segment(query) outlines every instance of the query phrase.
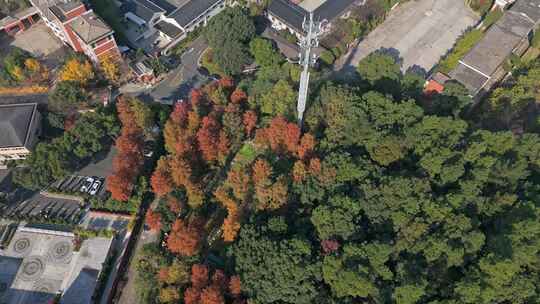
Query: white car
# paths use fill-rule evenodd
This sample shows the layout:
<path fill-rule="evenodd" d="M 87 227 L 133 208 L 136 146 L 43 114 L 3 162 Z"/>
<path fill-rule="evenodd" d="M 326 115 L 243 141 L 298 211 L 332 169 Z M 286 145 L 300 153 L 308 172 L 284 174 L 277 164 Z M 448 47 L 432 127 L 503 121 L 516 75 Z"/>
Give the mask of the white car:
<path fill-rule="evenodd" d="M 94 182 L 94 179 L 92 177 L 88 177 L 84 182 L 82 187 L 81 187 L 80 191 L 84 193 L 88 192 L 90 189 L 90 188 Z"/>
<path fill-rule="evenodd" d="M 101 185 L 101 181 L 100 180 L 96 180 L 92 185 L 89 192 L 90 195 L 96 195 L 96 194 L 98 191 Z"/>

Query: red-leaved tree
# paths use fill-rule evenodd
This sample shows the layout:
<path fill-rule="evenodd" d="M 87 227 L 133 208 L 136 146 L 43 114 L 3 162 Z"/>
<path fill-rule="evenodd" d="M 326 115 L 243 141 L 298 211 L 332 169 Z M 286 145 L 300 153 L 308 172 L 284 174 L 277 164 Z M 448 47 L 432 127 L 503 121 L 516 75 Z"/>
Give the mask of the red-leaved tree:
<path fill-rule="evenodd" d="M 133 185 L 137 178 L 144 162 L 143 151 L 144 140 L 143 131 L 136 123 L 135 115 L 128 100 L 124 98 L 119 98 L 117 105 L 118 115 L 122 124 L 121 134 L 116 141 L 116 145 L 118 152 L 113 161 L 113 173 L 107 179 L 107 188 L 111 193 L 112 198 L 121 201 L 126 201 L 130 196 Z"/>
<path fill-rule="evenodd" d="M 225 302 L 224 297 L 221 290 L 218 286 L 214 285 L 211 285 L 205 288 L 204 288 L 201 294 L 201 304 L 224 304 Z"/>
<path fill-rule="evenodd" d="M 193 256 L 198 252 L 202 238 L 203 234 L 202 224 L 200 220 L 196 219 L 193 220 L 188 223 L 181 219 L 177 219 L 174 223 L 171 231 L 167 239 L 167 246 L 170 251 L 174 253 L 180 254 L 186 256 Z"/>
<path fill-rule="evenodd" d="M 246 111 L 243 115 L 243 122 L 245 129 L 247 137 L 251 136 L 251 135 L 257 124 L 257 115 L 254 111 L 250 110 Z"/>
<path fill-rule="evenodd" d="M 212 162 L 217 160 L 218 156 L 219 142 L 219 134 L 221 126 L 214 116 L 210 115 L 203 118 L 201 127 L 197 133 L 197 138 L 200 150 L 204 159 L 208 162 Z"/>
<path fill-rule="evenodd" d="M 169 193 L 173 190 L 173 186 L 172 179 L 168 165 L 167 159 L 162 157 L 158 161 L 156 168 L 151 178 L 151 184 L 153 191 L 158 197 L 165 195 Z"/>
<path fill-rule="evenodd" d="M 160 228 L 161 230 L 161 215 L 151 209 L 149 209 L 146 214 L 146 223 L 149 227 L 151 230 L 158 231 Z"/>
<path fill-rule="evenodd" d="M 241 294 L 241 281 L 239 276 L 235 275 L 230 278 L 229 285 L 229 290 L 231 294 L 232 295 L 236 297 L 240 296 Z"/>
<path fill-rule="evenodd" d="M 192 287 L 193 287 L 197 289 L 201 289 L 205 287 L 208 283 L 209 281 L 209 271 L 207 266 L 202 264 L 195 264 L 192 266 L 191 273 L 191 279 Z"/>

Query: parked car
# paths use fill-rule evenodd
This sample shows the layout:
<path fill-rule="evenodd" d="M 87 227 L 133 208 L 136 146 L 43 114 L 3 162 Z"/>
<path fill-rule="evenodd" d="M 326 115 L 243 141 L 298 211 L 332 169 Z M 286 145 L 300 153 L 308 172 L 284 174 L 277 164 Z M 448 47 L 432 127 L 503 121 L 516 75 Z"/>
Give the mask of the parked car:
<path fill-rule="evenodd" d="M 80 187 L 80 191 L 85 193 L 89 191 L 91 187 L 94 182 L 94 179 L 91 177 L 87 177 L 89 178 L 86 178 L 81 188 Z"/>
<path fill-rule="evenodd" d="M 89 193 L 91 195 L 96 195 L 96 194 L 98 191 L 101 185 L 101 181 L 100 180 L 96 180 L 92 185 L 90 190 Z"/>

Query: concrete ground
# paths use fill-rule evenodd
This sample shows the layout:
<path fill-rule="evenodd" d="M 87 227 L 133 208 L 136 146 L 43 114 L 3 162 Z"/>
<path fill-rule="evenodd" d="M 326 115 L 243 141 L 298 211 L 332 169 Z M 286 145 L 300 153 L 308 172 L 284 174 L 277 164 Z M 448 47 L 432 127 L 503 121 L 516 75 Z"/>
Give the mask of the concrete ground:
<path fill-rule="evenodd" d="M 470 9 L 466 6 L 465 1 L 447 0 L 418 0 L 407 2 L 397 7 L 386 20 L 368 35 L 349 55 L 337 62 L 336 69 L 348 69 L 358 65 L 359 61 L 371 53 L 382 48 L 387 49 L 394 55 L 399 55 L 402 59 L 402 67 L 404 71 L 410 68 L 428 73 L 452 47 L 457 39 L 465 31 L 476 24 L 480 18 Z"/>
<path fill-rule="evenodd" d="M 0 283 L 6 284 L 9 289 L 4 296 L 6 303 L 21 304 L 32 303 L 49 303 L 59 290 L 65 291 L 62 303 L 91 303 L 91 297 L 100 271 L 107 256 L 112 240 L 104 238 L 93 238 L 85 240 L 82 244 L 80 250 L 76 252 L 73 244 L 74 234 L 64 232 L 23 227 L 19 227 L 8 246 L 5 250 L 0 250 L 0 266 L 4 275 Z"/>
<path fill-rule="evenodd" d="M 53 64 L 65 55 L 65 51 L 63 43 L 57 38 L 53 34 L 43 21 L 40 21 L 28 29 L 15 35 L 14 39 L 10 42 L 10 46 L 14 47 L 18 47 L 31 53 L 38 58 L 42 58 L 48 61 L 55 61 L 48 64 Z"/>

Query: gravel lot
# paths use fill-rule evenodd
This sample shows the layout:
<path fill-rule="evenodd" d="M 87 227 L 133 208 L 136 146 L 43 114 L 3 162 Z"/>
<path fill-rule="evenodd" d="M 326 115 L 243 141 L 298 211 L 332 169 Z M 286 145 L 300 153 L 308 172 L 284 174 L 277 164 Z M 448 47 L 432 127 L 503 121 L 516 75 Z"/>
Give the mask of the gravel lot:
<path fill-rule="evenodd" d="M 374 51 L 381 49 L 389 49 L 392 53 L 400 56 L 403 60 L 402 69 L 405 71 L 411 67 L 420 68 L 427 72 L 431 70 L 438 62 L 452 47 L 457 39 L 463 32 L 477 23 L 479 19 L 461 0 L 420 0 L 416 1 L 410 1 L 396 8 L 385 21 L 374 30 L 351 52 L 349 56 L 337 64 L 337 69 L 346 68 L 357 66 L 359 61 Z"/>

